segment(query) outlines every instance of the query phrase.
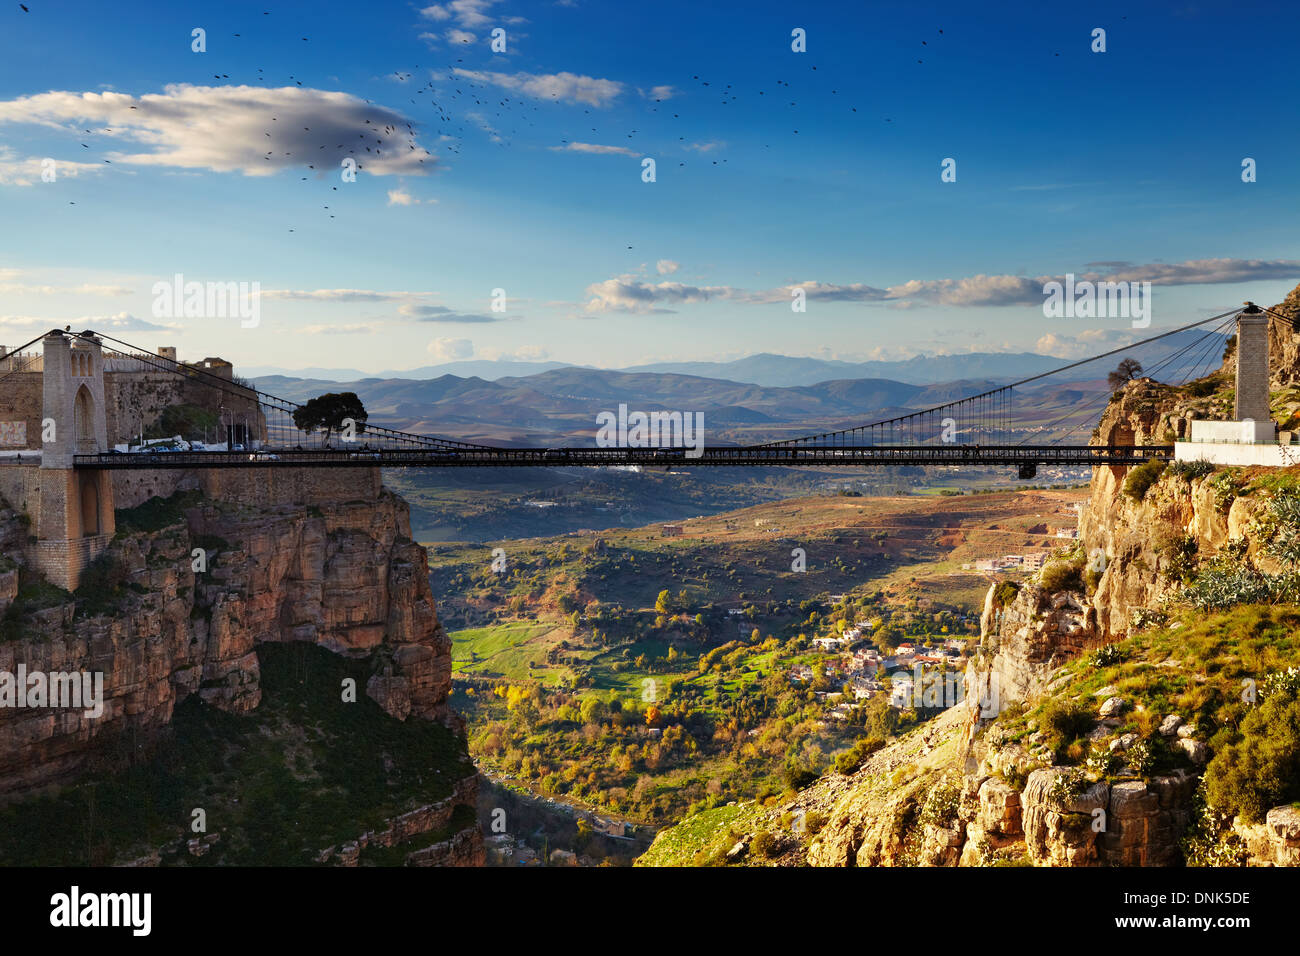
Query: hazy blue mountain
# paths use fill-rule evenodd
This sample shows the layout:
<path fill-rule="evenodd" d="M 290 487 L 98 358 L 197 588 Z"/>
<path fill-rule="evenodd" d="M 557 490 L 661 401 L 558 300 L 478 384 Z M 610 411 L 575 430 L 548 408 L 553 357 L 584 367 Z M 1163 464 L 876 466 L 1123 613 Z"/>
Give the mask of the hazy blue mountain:
<path fill-rule="evenodd" d="M 556 362 L 529 362 L 502 360 L 468 360 L 401 370 L 386 370 L 376 373 L 347 368 L 331 369 L 322 368 L 288 369 L 282 367 L 262 366 L 241 367 L 240 374 L 247 378 L 257 378 L 277 376 L 338 382 L 352 382 L 364 379 L 430 379 L 449 374 L 464 377 L 476 377 L 490 381 L 507 376 L 524 376 L 566 367 L 570 363 Z"/>
<path fill-rule="evenodd" d="M 956 356 L 924 356 L 902 361 L 874 361 L 857 363 L 764 353 L 728 362 L 657 363 L 624 369 L 630 371 L 684 374 L 751 382 L 770 386 L 787 387 L 814 385 L 824 381 L 860 378 L 890 379 L 899 382 L 917 385 L 971 378 L 1012 378 L 1047 370 L 1063 364 L 1062 360 L 1030 353 L 974 353 Z"/>
<path fill-rule="evenodd" d="M 369 380 L 432 380 L 447 375 L 491 381 L 535 376 L 563 370 L 685 376 L 781 388 L 812 386 L 827 382 L 862 379 L 888 380 L 896 384 L 927 386 L 968 382 L 990 388 L 1070 364 L 1071 359 L 1028 353 L 987 352 L 914 357 L 905 360 L 853 362 L 762 353 L 727 362 L 665 362 L 608 370 L 560 362 L 526 362 L 506 360 L 471 360 L 372 373 L 350 368 L 311 368 L 296 370 L 265 366 L 240 367 L 240 374 L 246 378 L 279 377 L 341 383 Z M 1226 337 L 1189 329 L 1141 348 L 1138 357 L 1145 366 L 1154 368 L 1163 360 L 1183 349 L 1182 356 L 1163 371 L 1176 373 L 1201 360 L 1218 362 Z M 1082 381 L 1103 378 L 1113 365 L 1102 360 L 1062 374 L 1057 381 Z"/>
<path fill-rule="evenodd" d="M 1073 359 L 1029 353 L 995 352 L 924 356 L 895 361 L 848 362 L 763 353 L 728 362 L 695 362 L 657 363 L 629 368 L 623 371 L 694 375 L 782 387 L 814 385 L 825 381 L 854 378 L 886 379 L 918 386 L 974 380 L 995 380 L 1001 385 L 1068 365 Z M 1180 332 L 1144 346 L 1135 353 L 1144 366 L 1154 368 L 1163 360 L 1183 350 L 1181 357 L 1163 369 L 1165 373 L 1187 371 L 1203 362 L 1217 364 L 1227 337 L 1195 329 Z M 1102 378 L 1114 367 L 1105 359 L 1059 375 L 1058 381 L 1079 381 Z M 1061 328 L 1062 334 L 1071 334 L 1069 329 Z M 1097 352 L 1110 350 L 1098 345 Z M 1140 337 L 1147 333 L 1138 331 L 1133 334 Z M 1117 363 L 1122 355 L 1108 361 Z"/>
<path fill-rule="evenodd" d="M 769 355 L 725 363 L 658 364 L 657 371 L 615 370 L 563 366 L 536 371 L 541 363 L 458 363 L 497 370 L 524 364 L 531 374 L 479 376 L 444 373 L 429 377 L 397 376 L 365 377 L 349 381 L 280 375 L 258 377 L 253 380 L 264 392 L 302 402 L 326 391 L 355 390 L 377 424 L 415 432 L 481 440 L 537 444 L 558 441 L 590 442 L 598 413 L 626 404 L 629 410 L 703 413 L 708 430 L 719 440 L 755 442 L 788 436 L 792 430 L 825 431 L 886 419 L 976 395 L 1066 364 L 1067 360 L 1023 353 L 933 357 L 898 363 L 847 363 Z M 1018 408 L 1041 426 L 1073 413 L 1098 412 L 1110 393 L 1105 378 L 1119 360 L 1116 355 L 1016 389 Z M 1162 381 L 1179 382 L 1219 364 L 1223 338 L 1187 331 L 1146 347 L 1138 355 L 1145 368 Z M 845 368 L 882 368 L 908 367 L 922 380 L 942 366 L 955 371 L 990 368 L 1003 374 L 966 375 L 925 383 L 872 375 L 844 375 Z M 807 384 L 773 385 L 747 381 L 743 376 L 797 378 L 817 374 L 838 373 Z M 680 367 L 728 369 L 729 377 L 715 377 L 672 370 Z"/>

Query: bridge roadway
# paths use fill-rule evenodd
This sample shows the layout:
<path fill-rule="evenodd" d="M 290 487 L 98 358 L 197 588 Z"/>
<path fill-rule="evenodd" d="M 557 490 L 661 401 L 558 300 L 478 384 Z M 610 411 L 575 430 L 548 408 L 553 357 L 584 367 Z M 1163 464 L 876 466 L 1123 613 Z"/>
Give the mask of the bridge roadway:
<path fill-rule="evenodd" d="M 622 466 L 665 467 L 734 466 L 1019 466 L 1023 477 L 1032 477 L 1034 466 L 1071 465 L 1137 465 L 1152 459 L 1171 459 L 1172 445 L 1124 446 L 1052 445 L 944 445 L 804 446 L 721 446 L 705 448 L 694 458 L 684 448 L 535 448 L 273 449 L 250 452 L 154 452 L 114 453 L 75 456 L 74 467 L 82 469 L 176 469 L 250 467 L 339 467 L 371 465 L 386 467 L 599 467 Z"/>

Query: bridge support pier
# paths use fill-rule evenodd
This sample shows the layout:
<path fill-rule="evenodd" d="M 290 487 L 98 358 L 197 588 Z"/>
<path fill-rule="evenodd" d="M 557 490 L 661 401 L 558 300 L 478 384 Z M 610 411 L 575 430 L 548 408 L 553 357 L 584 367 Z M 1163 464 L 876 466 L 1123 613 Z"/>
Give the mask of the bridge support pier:
<path fill-rule="evenodd" d="M 37 541 L 33 549 L 34 563 L 51 583 L 71 591 L 79 585 L 82 572 L 108 545 L 115 531 L 114 507 L 111 475 L 106 471 L 74 470 L 74 455 L 102 453 L 108 450 L 105 408 L 104 366 L 100 339 L 54 332 L 43 339 L 43 437 L 40 482 L 40 504 L 36 522 Z"/>

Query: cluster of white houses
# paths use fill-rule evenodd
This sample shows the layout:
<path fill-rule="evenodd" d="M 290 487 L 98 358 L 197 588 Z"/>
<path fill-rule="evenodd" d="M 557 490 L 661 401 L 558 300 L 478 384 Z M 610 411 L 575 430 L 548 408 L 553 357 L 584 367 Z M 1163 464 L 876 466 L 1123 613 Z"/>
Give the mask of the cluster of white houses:
<path fill-rule="evenodd" d="M 875 647 L 866 647 L 828 657 L 820 663 L 827 678 L 839 684 L 851 685 L 854 702 L 866 700 L 885 690 L 884 675 L 890 675 L 890 704 L 899 709 L 914 706 L 915 673 L 942 673 L 956 668 L 965 650 L 965 640 L 947 639 L 931 647 L 923 647 L 910 643 L 901 644 L 893 654 L 883 654 Z M 832 719 L 847 720 L 851 714 L 852 704 L 844 700 L 844 692 L 823 692 L 817 696 L 832 706 L 829 715 Z M 813 666 L 798 663 L 789 670 L 789 679 L 796 684 L 806 684 L 814 678 Z M 847 645 L 842 638 L 819 638 L 814 645 L 828 651 L 842 651 Z"/>
<path fill-rule="evenodd" d="M 966 563 L 962 565 L 962 570 L 972 570 L 984 572 L 1024 571 L 1031 572 L 1039 570 L 1043 567 L 1050 553 L 1046 551 L 1037 551 L 1021 554 L 1009 554 L 997 557 L 981 558 L 972 563 Z"/>

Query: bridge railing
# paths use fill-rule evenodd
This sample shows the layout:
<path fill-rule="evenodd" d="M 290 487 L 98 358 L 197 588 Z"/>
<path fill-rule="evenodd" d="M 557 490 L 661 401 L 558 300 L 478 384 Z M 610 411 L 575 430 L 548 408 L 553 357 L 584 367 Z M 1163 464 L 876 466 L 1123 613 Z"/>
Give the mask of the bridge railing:
<path fill-rule="evenodd" d="M 1173 455 L 1173 446 L 1028 446 L 1024 445 L 948 446 L 860 446 L 844 448 L 766 448 L 747 446 L 703 448 L 697 456 L 680 449 L 598 448 L 493 448 L 317 449 L 235 452 L 177 452 L 155 451 L 75 456 L 77 468 L 124 469 L 259 467 L 619 467 L 798 466 L 813 467 L 916 465 L 959 466 L 1134 465 L 1156 458 L 1167 459 Z"/>

